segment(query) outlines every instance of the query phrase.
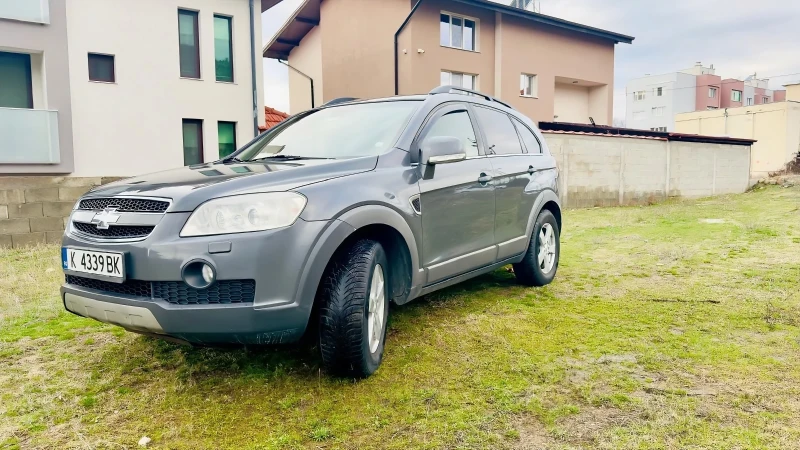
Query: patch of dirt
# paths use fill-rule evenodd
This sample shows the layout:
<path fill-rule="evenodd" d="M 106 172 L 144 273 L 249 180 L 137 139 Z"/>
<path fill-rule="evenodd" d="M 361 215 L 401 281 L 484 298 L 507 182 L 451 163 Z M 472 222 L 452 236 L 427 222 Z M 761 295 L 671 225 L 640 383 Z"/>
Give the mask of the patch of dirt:
<path fill-rule="evenodd" d="M 519 450 L 545 450 L 554 448 L 557 443 L 549 434 L 543 425 L 535 418 L 528 417 L 518 419 L 514 424 L 514 428 L 518 431 L 519 435 L 518 441 L 512 448 Z"/>
<path fill-rule="evenodd" d="M 636 418 L 635 413 L 612 408 L 590 408 L 583 408 L 581 412 L 577 414 L 563 418 L 556 423 L 560 437 L 565 441 L 576 444 L 581 443 L 585 443 L 590 444 L 596 442 L 608 430 L 615 427 L 622 427 L 626 426 Z"/>

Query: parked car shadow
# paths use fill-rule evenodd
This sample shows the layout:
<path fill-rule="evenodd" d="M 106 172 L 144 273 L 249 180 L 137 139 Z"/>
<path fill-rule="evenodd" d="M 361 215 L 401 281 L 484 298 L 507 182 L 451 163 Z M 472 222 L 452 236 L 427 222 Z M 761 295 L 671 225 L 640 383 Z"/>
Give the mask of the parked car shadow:
<path fill-rule="evenodd" d="M 318 351 L 316 329 L 313 325 L 305 337 L 298 343 L 273 346 L 189 346 L 166 341 L 154 337 L 142 336 L 137 340 L 143 351 L 157 360 L 161 366 L 175 366 L 180 373 L 220 378 L 244 376 L 258 378 L 269 378 L 283 376 L 318 378 L 320 374 L 321 362 Z M 407 331 L 402 329 L 403 317 L 426 314 L 426 309 L 445 307 L 452 307 L 454 311 L 458 311 L 466 296 L 469 302 L 469 293 L 476 293 L 485 289 L 506 288 L 515 285 L 514 275 L 505 269 L 501 269 L 494 272 L 477 277 L 422 297 L 402 306 L 393 306 L 390 316 L 389 333 L 395 334 Z M 391 338 L 386 345 L 392 346 Z"/>

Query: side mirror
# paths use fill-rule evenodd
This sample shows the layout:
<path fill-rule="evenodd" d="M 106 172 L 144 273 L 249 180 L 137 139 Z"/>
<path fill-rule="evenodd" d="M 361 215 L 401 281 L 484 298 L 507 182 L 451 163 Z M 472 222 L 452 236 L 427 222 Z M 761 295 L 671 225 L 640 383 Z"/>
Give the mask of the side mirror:
<path fill-rule="evenodd" d="M 456 162 L 466 159 L 466 154 L 463 149 L 463 144 L 459 138 L 447 136 L 442 137 L 432 137 L 427 139 L 422 143 L 421 150 L 421 163 L 431 165 L 442 164 Z"/>

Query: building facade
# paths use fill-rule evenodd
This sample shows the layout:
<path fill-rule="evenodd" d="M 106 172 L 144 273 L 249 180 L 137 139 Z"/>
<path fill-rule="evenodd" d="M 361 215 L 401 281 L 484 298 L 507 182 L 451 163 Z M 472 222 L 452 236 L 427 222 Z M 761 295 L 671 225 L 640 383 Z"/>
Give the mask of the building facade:
<path fill-rule="evenodd" d="M 542 15 L 530 10 L 483 0 L 429 0 L 418 3 L 406 0 L 306 0 L 264 49 L 264 57 L 289 61 L 290 113 L 295 113 L 340 97 L 371 98 L 426 93 L 438 85 L 455 85 L 478 90 L 501 99 L 535 120 L 611 124 L 613 103 L 614 49 L 616 43 L 632 43 L 632 37 L 593 28 Z"/>
<path fill-rule="evenodd" d="M 260 5 L 249 0 L 138 0 L 132 3 L 119 0 L 45 0 L 0 2 L 0 174 L 60 174 L 89 177 L 134 175 L 194 163 L 213 161 L 253 138 L 258 132 L 258 126 L 264 124 L 261 64 L 257 44 L 261 42 Z"/>
<path fill-rule="evenodd" d="M 675 119 L 677 132 L 715 136 L 726 136 L 745 139 L 752 139 L 756 141 L 753 145 L 751 156 L 751 179 L 756 180 L 765 177 L 770 173 L 782 170 L 800 151 L 800 84 L 787 85 L 786 101 L 747 106 L 731 107 L 726 109 L 701 111 L 678 114 Z"/>
<path fill-rule="evenodd" d="M 656 131 L 675 131 L 675 115 L 688 112 L 764 104 L 785 100 L 785 91 L 773 91 L 768 89 L 768 80 L 758 79 L 754 76 L 741 80 L 731 78 L 725 79 L 718 75 L 713 65 L 707 67 L 698 62 L 694 67 L 669 74 L 659 75 L 650 75 L 632 80 L 626 86 L 626 127 Z"/>

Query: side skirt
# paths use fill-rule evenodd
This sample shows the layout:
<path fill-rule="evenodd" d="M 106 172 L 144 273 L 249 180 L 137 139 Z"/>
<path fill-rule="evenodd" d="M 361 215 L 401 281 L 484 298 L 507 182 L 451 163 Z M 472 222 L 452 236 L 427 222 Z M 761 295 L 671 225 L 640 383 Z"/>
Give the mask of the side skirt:
<path fill-rule="evenodd" d="M 448 279 L 443 280 L 427 286 L 423 287 L 418 296 L 422 296 L 441 289 L 457 284 L 461 282 L 475 277 L 495 270 L 506 265 L 519 262 L 524 254 L 520 254 L 497 262 L 490 265 L 461 274 Z"/>

